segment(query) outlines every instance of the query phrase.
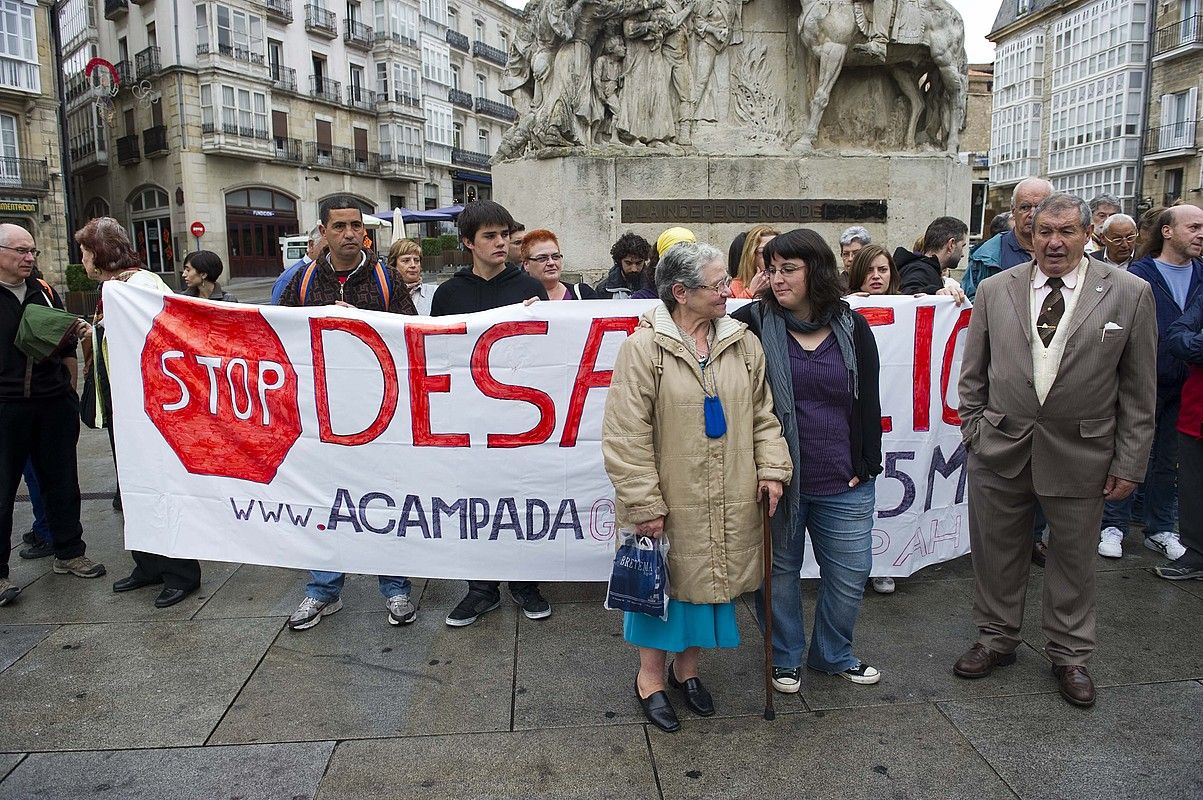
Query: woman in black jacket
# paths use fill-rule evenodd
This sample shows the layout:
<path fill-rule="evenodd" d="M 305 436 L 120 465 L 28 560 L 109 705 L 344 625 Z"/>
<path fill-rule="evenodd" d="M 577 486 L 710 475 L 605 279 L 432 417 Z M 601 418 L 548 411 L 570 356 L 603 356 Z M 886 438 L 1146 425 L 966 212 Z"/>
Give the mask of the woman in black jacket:
<path fill-rule="evenodd" d="M 882 470 L 878 351 L 868 323 L 841 299 L 841 282 L 833 251 L 814 230 L 796 229 L 771 240 L 763 252 L 770 286 L 732 316 L 748 324 L 763 344 L 776 414 L 782 425 L 794 465 L 793 478 L 772 520 L 774 595 L 772 599 L 774 664 L 773 683 L 778 692 L 798 692 L 803 653 L 810 668 L 861 684 L 877 683 L 881 673 L 852 654 L 852 635 L 872 563 L 871 530 L 875 501 L 875 478 Z M 808 653 L 798 577 L 803 559 L 804 534 L 809 531 L 821 572 L 813 631 Z"/>

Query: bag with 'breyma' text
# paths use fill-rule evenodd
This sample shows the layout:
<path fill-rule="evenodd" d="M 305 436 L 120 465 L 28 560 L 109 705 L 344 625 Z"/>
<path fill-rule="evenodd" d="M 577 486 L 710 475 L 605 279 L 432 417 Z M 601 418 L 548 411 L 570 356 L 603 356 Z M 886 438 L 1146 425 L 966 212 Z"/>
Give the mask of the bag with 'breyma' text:
<path fill-rule="evenodd" d="M 631 529 L 619 530 L 619 546 L 614 561 L 604 608 L 611 610 L 621 610 L 645 614 L 667 621 L 669 594 L 667 561 L 668 541 L 663 535 L 656 539 L 635 534 Z"/>

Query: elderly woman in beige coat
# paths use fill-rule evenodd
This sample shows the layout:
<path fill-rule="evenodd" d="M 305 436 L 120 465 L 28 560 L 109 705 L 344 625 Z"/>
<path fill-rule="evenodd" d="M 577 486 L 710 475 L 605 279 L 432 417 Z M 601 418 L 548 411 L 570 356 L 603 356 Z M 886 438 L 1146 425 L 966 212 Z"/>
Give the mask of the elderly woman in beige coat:
<path fill-rule="evenodd" d="M 668 538 L 669 604 L 667 620 L 627 612 L 624 621 L 624 638 L 639 648 L 640 667 L 635 684 L 636 695 L 648 720 L 671 733 L 680 726 L 665 690 L 666 651 L 679 654 L 667 669 L 667 683 L 682 693 L 687 706 L 703 717 L 714 713 L 713 699 L 697 675 L 700 649 L 739 646 L 733 599 L 760 587 L 763 579 L 759 498 L 768 498 L 771 513 L 791 476 L 791 461 L 765 377 L 765 357 L 758 341 L 743 324 L 725 316 L 730 284 L 721 252 L 707 245 L 688 242 L 669 247 L 656 268 L 655 283 L 661 303 L 647 313 L 618 354 L 606 403 L 603 430 L 603 461 L 616 492 L 618 524 L 641 535 Z"/>

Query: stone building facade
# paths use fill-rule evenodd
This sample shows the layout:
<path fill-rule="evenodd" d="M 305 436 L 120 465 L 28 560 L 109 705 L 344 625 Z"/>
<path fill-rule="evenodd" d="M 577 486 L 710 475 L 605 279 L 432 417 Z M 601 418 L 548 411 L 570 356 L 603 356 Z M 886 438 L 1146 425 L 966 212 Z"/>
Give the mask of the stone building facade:
<path fill-rule="evenodd" d="M 186 5 L 157 0 L 61 0 L 58 10 L 62 33 L 72 180 L 80 221 L 106 213 L 124 222 L 151 270 L 177 273 L 184 253 L 198 246 L 222 254 L 230 277 L 269 276 L 280 271 L 279 237 L 304 232 L 316 224 L 319 201 L 334 194 L 349 194 L 361 202 L 364 211 L 440 207 L 490 194 L 490 153 L 516 115 L 498 88 L 518 13 L 497 0 L 363 0 L 313 0 L 215 0 Z M 120 84 L 114 92 L 106 68 L 85 76 L 86 63 L 98 56 L 112 63 Z M 189 232 L 194 221 L 206 228 L 199 244 Z"/>
<path fill-rule="evenodd" d="M 1143 199 L 1147 205 L 1168 205 L 1181 201 L 1203 206 L 1203 160 L 1200 156 L 1203 138 L 1199 123 L 1199 97 L 1203 83 L 1203 6 L 1196 0 L 1171 0 L 1159 7 L 1152 55 L 1149 112 L 1144 154 Z"/>
<path fill-rule="evenodd" d="M 0 0 L 0 123 L 0 222 L 15 223 L 30 230 L 42 253 L 37 262 L 49 281 L 62 286 L 67 255 L 60 140 L 57 113 L 59 105 L 49 3 L 32 0 Z"/>
<path fill-rule="evenodd" d="M 970 216 L 968 222 L 971 243 L 980 241 L 996 211 L 990 210 L 988 202 L 991 126 L 993 95 L 993 64 L 970 64 L 968 70 L 968 88 L 966 112 L 966 124 L 961 139 L 961 152 L 968 160 L 972 173 Z"/>

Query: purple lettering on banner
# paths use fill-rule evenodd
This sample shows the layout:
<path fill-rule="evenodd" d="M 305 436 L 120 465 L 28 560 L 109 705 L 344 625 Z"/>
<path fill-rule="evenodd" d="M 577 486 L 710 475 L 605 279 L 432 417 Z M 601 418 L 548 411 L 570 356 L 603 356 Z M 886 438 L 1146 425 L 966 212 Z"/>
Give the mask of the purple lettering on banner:
<path fill-rule="evenodd" d="M 454 514 L 458 516 L 459 539 L 467 538 L 466 534 L 467 502 L 464 498 L 457 499 L 455 503 L 448 505 L 441 498 L 435 497 L 432 501 L 433 527 L 433 538 L 442 539 L 442 516 Z"/>
<path fill-rule="evenodd" d="M 383 501 L 386 507 L 390 509 L 395 508 L 395 502 L 392 497 L 380 492 L 367 492 L 360 500 L 358 506 L 359 519 L 362 526 L 373 533 L 382 534 L 390 534 L 396 525 L 395 520 L 390 517 L 386 525 L 382 528 L 378 528 L 369 523 L 367 512 L 367 507 L 370 502 L 377 500 Z"/>
<path fill-rule="evenodd" d="M 419 497 L 411 494 L 406 496 L 401 515 L 401 521 L 398 527 L 398 536 L 406 537 L 409 527 L 418 527 L 422 533 L 423 538 L 428 539 L 432 538 L 429 523 Z"/>
<path fill-rule="evenodd" d="M 355 504 L 347 488 L 339 488 L 336 493 L 335 503 L 331 509 L 330 515 L 326 527 L 330 531 L 336 530 L 338 522 L 350 522 L 357 533 L 362 533 L 362 527 L 356 515 Z M 341 511 L 344 507 L 347 509 L 345 513 Z"/>
<path fill-rule="evenodd" d="M 478 539 L 480 531 L 486 527 L 491 521 L 490 506 L 489 502 L 482 498 L 470 498 L 468 502 L 469 534 L 466 538 L 461 533 L 461 538 Z"/>
<path fill-rule="evenodd" d="M 508 530 L 513 532 L 517 540 L 522 540 L 523 536 L 514 497 L 505 497 L 498 500 L 489 537 L 490 542 L 497 540 L 502 530 Z M 503 520 L 503 513 L 508 516 L 508 520 Z"/>
<path fill-rule="evenodd" d="M 546 502 L 540 499 L 529 498 L 526 502 L 526 519 L 527 525 L 526 536 L 527 540 L 540 540 L 545 538 L 548 534 L 551 522 L 550 509 Z M 541 515 L 541 526 L 536 533 L 534 516 L 537 508 Z"/>
<path fill-rule="evenodd" d="M 571 530 L 577 540 L 583 539 L 584 535 L 574 499 L 565 499 L 561 503 L 548 540 L 554 540 L 561 529 Z M 567 512 L 568 519 L 564 519 Z"/>

